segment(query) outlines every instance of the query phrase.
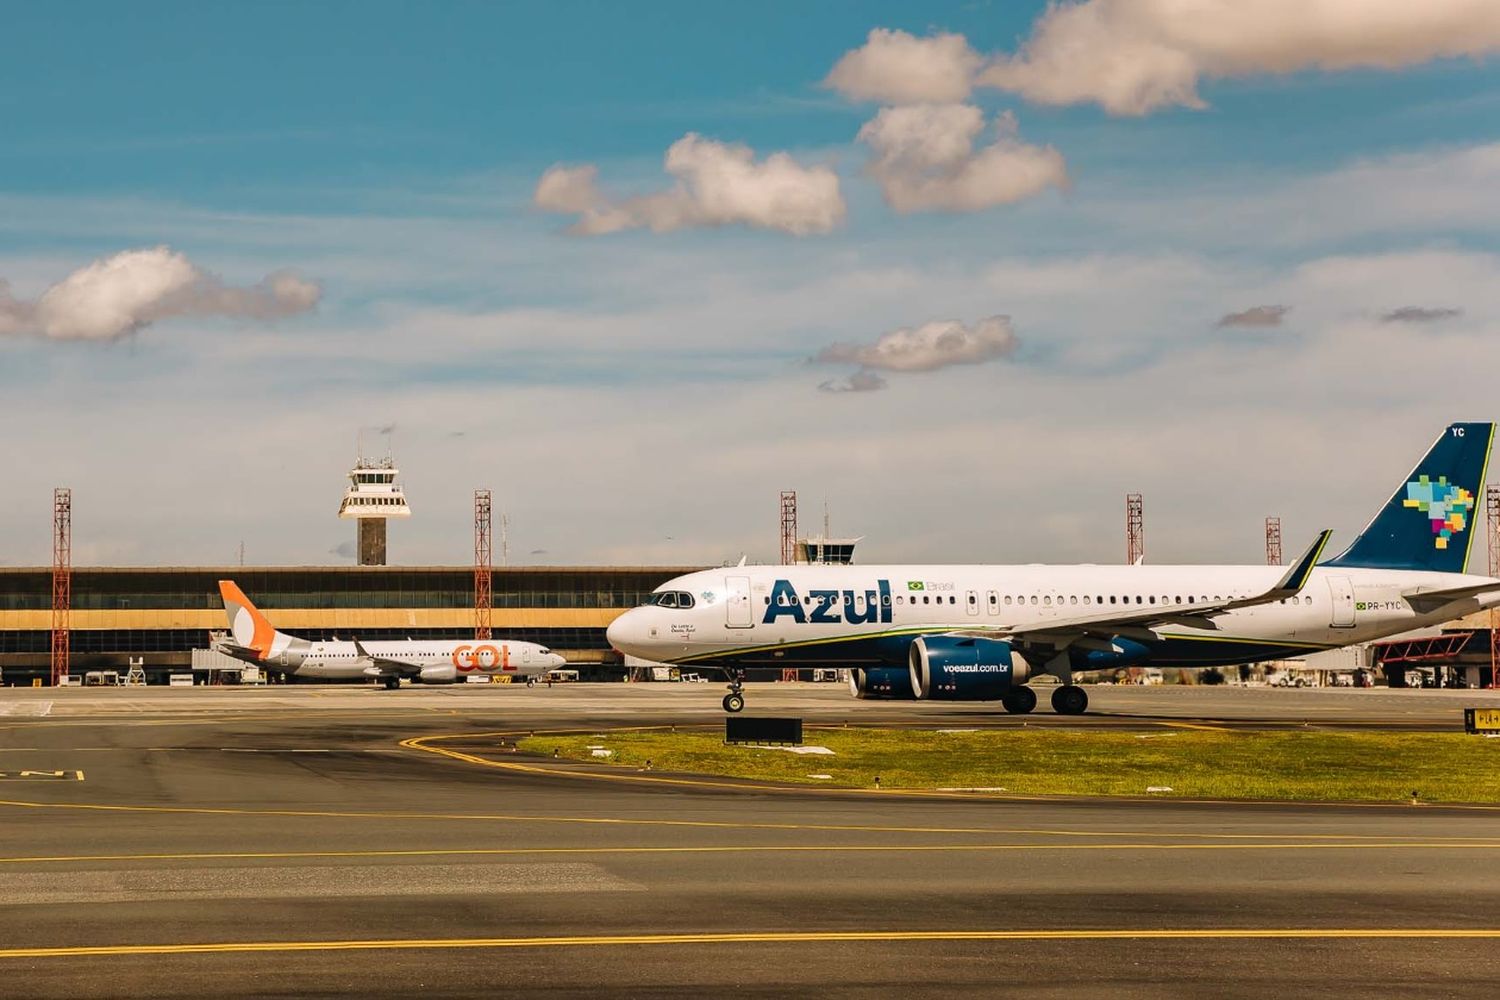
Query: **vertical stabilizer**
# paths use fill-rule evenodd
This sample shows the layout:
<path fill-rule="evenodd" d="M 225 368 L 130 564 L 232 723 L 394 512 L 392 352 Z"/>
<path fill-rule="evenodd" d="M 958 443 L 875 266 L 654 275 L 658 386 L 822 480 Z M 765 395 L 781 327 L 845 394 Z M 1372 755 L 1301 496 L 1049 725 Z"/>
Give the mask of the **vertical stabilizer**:
<path fill-rule="evenodd" d="M 1393 495 L 1346 551 L 1325 565 L 1340 567 L 1388 568 L 1458 573 L 1465 572 L 1482 490 L 1496 424 L 1477 422 L 1450 424 L 1419 463 L 1397 487 Z"/>
<path fill-rule="evenodd" d="M 230 630 L 235 643 L 239 646 L 254 651 L 259 659 L 264 660 L 270 656 L 278 632 L 232 580 L 220 580 L 219 586 Z"/>

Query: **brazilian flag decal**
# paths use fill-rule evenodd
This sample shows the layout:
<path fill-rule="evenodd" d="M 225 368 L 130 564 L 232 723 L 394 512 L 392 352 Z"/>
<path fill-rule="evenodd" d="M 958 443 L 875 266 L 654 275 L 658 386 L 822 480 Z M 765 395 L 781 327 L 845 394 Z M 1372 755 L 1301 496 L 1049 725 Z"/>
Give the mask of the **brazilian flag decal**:
<path fill-rule="evenodd" d="M 908 591 L 924 591 L 924 581 L 908 581 Z"/>

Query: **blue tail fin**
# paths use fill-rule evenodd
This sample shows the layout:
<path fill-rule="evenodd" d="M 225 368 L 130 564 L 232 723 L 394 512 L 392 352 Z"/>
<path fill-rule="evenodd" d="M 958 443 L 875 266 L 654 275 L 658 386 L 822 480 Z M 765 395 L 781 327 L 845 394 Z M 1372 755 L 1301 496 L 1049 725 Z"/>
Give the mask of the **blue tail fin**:
<path fill-rule="evenodd" d="M 1340 567 L 1388 568 L 1461 573 L 1466 571 L 1474 521 L 1480 514 L 1481 495 L 1495 427 L 1495 423 L 1455 423 L 1446 428 L 1431 449 L 1347 550 L 1325 565 Z"/>

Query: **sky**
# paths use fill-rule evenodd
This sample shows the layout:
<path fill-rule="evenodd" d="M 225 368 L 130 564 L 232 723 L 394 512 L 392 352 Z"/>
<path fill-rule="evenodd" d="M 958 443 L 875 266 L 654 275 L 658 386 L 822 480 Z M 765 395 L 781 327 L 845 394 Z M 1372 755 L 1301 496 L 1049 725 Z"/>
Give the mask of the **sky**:
<path fill-rule="evenodd" d="M 511 564 L 690 565 L 776 558 L 780 490 L 798 490 L 804 529 L 862 536 L 860 562 L 1120 562 L 1126 492 L 1144 494 L 1148 562 L 1261 562 L 1264 516 L 1281 516 L 1289 557 L 1326 527 L 1348 542 L 1448 421 L 1495 419 L 1500 349 L 1500 10 L 1489 0 L 1086 0 L 1082 2 L 552 3 L 11 4 L 0 83 L 0 414 L 5 426 L 0 565 L 48 564 L 52 488 L 74 490 L 74 565 L 223 565 L 302 565 L 352 562 L 354 527 L 335 515 L 356 451 L 394 454 L 415 516 L 389 528 L 392 563 L 465 565 L 471 558 L 472 490 L 489 487 L 508 518 Z"/>

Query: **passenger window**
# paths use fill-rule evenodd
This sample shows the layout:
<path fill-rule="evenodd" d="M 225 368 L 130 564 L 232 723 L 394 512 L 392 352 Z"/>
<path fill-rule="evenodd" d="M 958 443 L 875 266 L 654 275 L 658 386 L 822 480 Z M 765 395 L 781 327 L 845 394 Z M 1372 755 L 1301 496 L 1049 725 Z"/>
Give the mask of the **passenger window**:
<path fill-rule="evenodd" d="M 1138 606 L 1143 603 L 1141 595 L 1135 595 L 1135 602 Z"/>
<path fill-rule="evenodd" d="M 977 598 L 974 594 L 970 593 L 968 596 L 968 604 L 973 605 L 977 603 Z"/>
<path fill-rule="evenodd" d="M 1052 603 L 1052 599 L 1050 595 L 1048 595 L 1043 597 L 1043 604 L 1049 607 Z"/>
<path fill-rule="evenodd" d="M 1076 605 L 1078 602 L 1076 594 L 1069 597 L 1069 603 L 1072 605 Z"/>
<path fill-rule="evenodd" d="M 1010 606 L 1012 603 L 1012 598 L 1010 595 L 1006 595 L 1004 599 L 1005 605 Z"/>
<path fill-rule="evenodd" d="M 1091 604 L 1091 599 L 1089 595 L 1085 595 L 1083 601 L 1086 606 Z"/>
<path fill-rule="evenodd" d="M 1117 603 L 1117 599 L 1115 595 L 1110 595 L 1109 601 L 1112 605 Z"/>
<path fill-rule="evenodd" d="M 904 597 L 900 595 L 897 595 L 894 602 L 898 605 L 904 605 Z"/>
<path fill-rule="evenodd" d="M 948 601 L 950 605 L 956 604 L 956 596 L 950 595 Z"/>
<path fill-rule="evenodd" d="M 883 606 L 890 606 L 891 602 L 891 598 L 889 594 L 886 594 L 881 596 L 881 602 Z"/>
<path fill-rule="evenodd" d="M 1038 604 L 1038 599 L 1034 594 L 1030 599 L 1030 603 L 1034 606 Z"/>

